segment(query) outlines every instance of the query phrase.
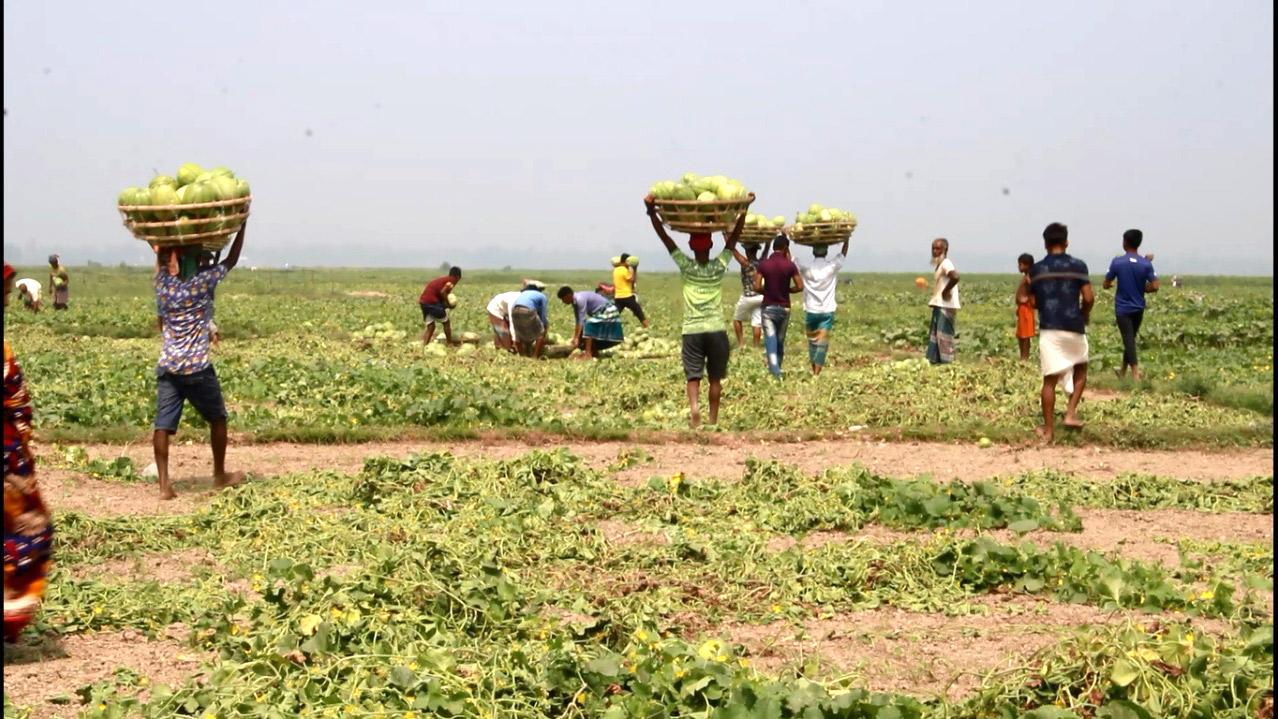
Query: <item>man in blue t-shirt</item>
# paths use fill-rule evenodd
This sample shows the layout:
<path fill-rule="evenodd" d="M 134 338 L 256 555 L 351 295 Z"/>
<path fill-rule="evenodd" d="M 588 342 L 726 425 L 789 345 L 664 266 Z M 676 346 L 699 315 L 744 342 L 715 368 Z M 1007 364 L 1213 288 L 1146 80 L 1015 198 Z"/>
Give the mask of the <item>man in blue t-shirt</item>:
<path fill-rule="evenodd" d="M 1081 260 L 1066 253 L 1068 246 L 1067 226 L 1052 222 L 1043 232 L 1047 255 L 1029 269 L 1031 299 L 1039 314 L 1040 359 L 1043 384 L 1040 392 L 1044 425 L 1036 430 L 1047 443 L 1053 440 L 1055 422 L 1054 409 L 1057 381 L 1068 376 L 1073 382 L 1063 422 L 1067 428 L 1079 429 L 1083 426 L 1076 413 L 1086 382 L 1089 352 L 1086 330 L 1094 300 L 1087 265 Z"/>
<path fill-rule="evenodd" d="M 1152 255 L 1142 257 L 1137 253 L 1143 239 L 1143 233 L 1138 229 L 1130 229 L 1124 233 L 1122 243 L 1124 254 L 1112 260 L 1102 288 L 1109 290 L 1117 279 L 1118 285 L 1115 300 L 1116 323 L 1123 341 L 1124 349 L 1122 369 L 1118 372 L 1121 380 L 1130 368 L 1132 380 L 1140 380 L 1136 342 L 1146 305 L 1145 294 L 1158 291 L 1159 281 L 1151 261 Z"/>
<path fill-rule="evenodd" d="M 543 283 L 528 280 L 523 289 L 511 305 L 511 322 L 516 349 L 520 355 L 539 359 L 547 341 L 548 323 L 548 305 Z"/>

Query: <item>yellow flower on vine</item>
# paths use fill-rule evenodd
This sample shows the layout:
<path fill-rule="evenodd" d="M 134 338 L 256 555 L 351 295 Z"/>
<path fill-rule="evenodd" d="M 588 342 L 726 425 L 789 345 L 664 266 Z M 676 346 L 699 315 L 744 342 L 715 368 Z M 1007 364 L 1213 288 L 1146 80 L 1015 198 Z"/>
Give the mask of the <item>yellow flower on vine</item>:
<path fill-rule="evenodd" d="M 703 643 L 698 649 L 698 656 L 703 659 L 709 659 L 723 652 L 723 645 L 721 641 L 716 639 L 710 639 Z"/>

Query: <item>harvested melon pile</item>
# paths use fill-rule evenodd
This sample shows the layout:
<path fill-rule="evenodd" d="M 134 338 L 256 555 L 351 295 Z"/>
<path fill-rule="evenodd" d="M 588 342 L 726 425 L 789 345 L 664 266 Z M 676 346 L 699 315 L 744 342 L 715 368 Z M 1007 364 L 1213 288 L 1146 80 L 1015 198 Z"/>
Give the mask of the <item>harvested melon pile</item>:
<path fill-rule="evenodd" d="M 629 334 L 622 344 L 601 353 L 603 355 L 608 355 L 622 358 L 637 359 L 661 358 L 677 355 L 682 349 L 678 342 L 651 336 L 648 329 L 640 328 Z"/>
<path fill-rule="evenodd" d="M 399 341 L 407 338 L 407 332 L 403 330 L 397 330 L 394 324 L 390 322 L 370 324 L 352 334 L 352 338 L 361 344 L 366 345 Z"/>

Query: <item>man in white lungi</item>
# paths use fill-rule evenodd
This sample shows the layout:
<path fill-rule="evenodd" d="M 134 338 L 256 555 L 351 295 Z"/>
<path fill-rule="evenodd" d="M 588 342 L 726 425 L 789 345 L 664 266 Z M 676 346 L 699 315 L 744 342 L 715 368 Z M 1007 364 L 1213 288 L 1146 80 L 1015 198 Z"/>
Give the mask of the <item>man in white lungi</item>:
<path fill-rule="evenodd" d="M 1030 289 L 1039 319 L 1039 348 L 1043 381 L 1041 399 L 1044 423 L 1037 431 L 1046 442 L 1053 442 L 1055 421 L 1054 411 L 1057 381 L 1073 380 L 1067 406 L 1062 422 L 1067 429 L 1081 429 L 1083 424 L 1077 416 L 1077 409 L 1085 388 L 1090 349 L 1085 330 L 1095 300 L 1086 263 L 1067 254 L 1068 242 L 1067 226 L 1052 222 L 1043 232 L 1047 255 L 1029 269 Z"/>

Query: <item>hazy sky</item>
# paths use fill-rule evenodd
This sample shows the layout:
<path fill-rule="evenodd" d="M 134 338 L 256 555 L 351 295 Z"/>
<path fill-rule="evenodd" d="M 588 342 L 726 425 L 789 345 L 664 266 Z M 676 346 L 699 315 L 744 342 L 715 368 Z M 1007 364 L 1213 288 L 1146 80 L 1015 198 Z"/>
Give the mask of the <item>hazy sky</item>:
<path fill-rule="evenodd" d="M 7 259 L 31 262 L 57 250 L 69 263 L 139 261 L 150 253 L 122 227 L 113 206 L 117 192 L 186 161 L 229 166 L 252 183 L 255 199 L 245 256 L 254 264 L 569 267 L 604 267 L 609 256 L 628 250 L 656 270 L 671 267 L 647 224 L 640 199 L 651 183 L 689 171 L 737 177 L 758 194 L 757 210 L 790 217 L 813 201 L 850 210 L 859 216 L 849 269 L 926 270 L 929 239 L 946 235 L 960 269 L 1010 272 L 1020 251 L 1042 252 L 1041 229 L 1052 220 L 1069 224 L 1073 251 L 1097 269 L 1117 252 L 1123 229 L 1140 226 L 1161 272 L 1273 274 L 1273 9 L 1267 1 L 1155 2 L 575 2 L 31 2 L 6 1 L 4 5 L 4 249 Z"/>

